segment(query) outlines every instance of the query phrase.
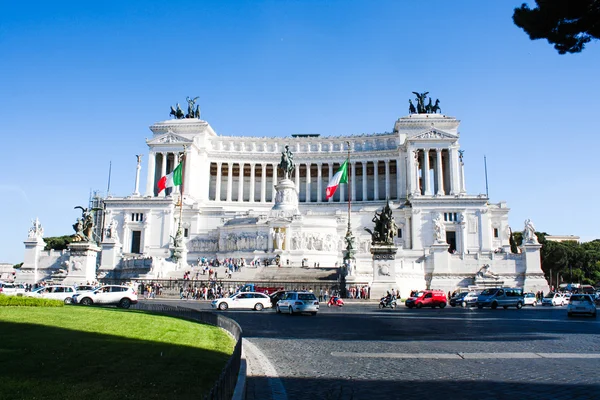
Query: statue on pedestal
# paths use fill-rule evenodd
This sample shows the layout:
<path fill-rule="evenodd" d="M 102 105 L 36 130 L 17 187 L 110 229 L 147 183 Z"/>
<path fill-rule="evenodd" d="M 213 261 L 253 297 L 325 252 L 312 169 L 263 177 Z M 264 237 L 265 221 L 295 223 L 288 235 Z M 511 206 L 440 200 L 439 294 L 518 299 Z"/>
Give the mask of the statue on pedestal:
<path fill-rule="evenodd" d="M 289 179 L 291 175 L 295 168 L 293 157 L 293 153 L 289 150 L 289 146 L 286 144 L 285 149 L 282 153 L 281 160 L 279 164 L 278 168 L 282 170 L 284 179 Z"/>
<path fill-rule="evenodd" d="M 38 218 L 36 216 L 36 220 L 32 220 L 32 225 L 29 230 L 28 234 L 28 238 L 39 238 L 43 237 L 44 230 Z"/>
<path fill-rule="evenodd" d="M 525 221 L 525 225 L 523 233 L 523 243 L 532 243 L 537 244 L 538 242 L 534 225 L 530 219 L 526 219 Z"/>
<path fill-rule="evenodd" d="M 436 243 L 444 243 L 446 242 L 445 227 L 444 223 L 442 219 L 441 213 L 438 213 L 435 219 L 433 219 L 434 229 L 434 239 Z"/>
<path fill-rule="evenodd" d="M 377 244 L 392 245 L 394 237 L 396 236 L 398 228 L 394 220 L 392 211 L 389 205 L 389 200 L 381 212 L 376 212 L 372 220 L 376 224 L 373 231 L 367 228 L 364 229 L 372 235 L 372 244 Z"/>
<path fill-rule="evenodd" d="M 93 233 L 94 223 L 93 212 L 99 210 L 103 210 L 100 208 L 93 208 L 91 209 L 80 206 L 76 206 L 74 209 L 82 209 L 82 217 L 77 219 L 76 223 L 72 226 L 75 231 L 74 240 L 76 242 L 81 241 L 90 242 L 94 242 Z"/>

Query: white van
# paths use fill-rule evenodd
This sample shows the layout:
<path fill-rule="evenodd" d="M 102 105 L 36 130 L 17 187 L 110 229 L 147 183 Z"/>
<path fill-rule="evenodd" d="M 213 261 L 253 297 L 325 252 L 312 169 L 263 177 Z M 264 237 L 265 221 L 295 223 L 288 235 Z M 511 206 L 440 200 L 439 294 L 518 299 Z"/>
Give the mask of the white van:
<path fill-rule="evenodd" d="M 10 295 L 23 296 L 25 293 L 25 289 L 24 285 L 20 284 L 10 283 L 0 282 L 0 287 L 2 288 L 1 293 L 5 295 Z"/>

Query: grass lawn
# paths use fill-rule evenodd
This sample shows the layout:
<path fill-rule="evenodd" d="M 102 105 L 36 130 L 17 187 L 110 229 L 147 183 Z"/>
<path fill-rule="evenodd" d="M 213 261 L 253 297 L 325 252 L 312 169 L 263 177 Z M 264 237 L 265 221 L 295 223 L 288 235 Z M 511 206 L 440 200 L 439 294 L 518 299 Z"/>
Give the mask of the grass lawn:
<path fill-rule="evenodd" d="M 90 307 L 66 306 L 62 307 L 0 307 L 0 399 L 78 399 L 169 399 L 198 398 L 212 387 L 233 350 L 235 340 L 219 328 L 168 317 L 145 314 L 139 311 Z"/>

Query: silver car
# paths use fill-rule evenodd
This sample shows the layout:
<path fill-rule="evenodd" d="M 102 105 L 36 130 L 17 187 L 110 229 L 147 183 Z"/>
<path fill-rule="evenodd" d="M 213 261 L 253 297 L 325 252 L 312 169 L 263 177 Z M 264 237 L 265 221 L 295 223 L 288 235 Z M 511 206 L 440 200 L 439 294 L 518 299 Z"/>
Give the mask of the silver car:
<path fill-rule="evenodd" d="M 300 292 L 290 291 L 285 294 L 282 299 L 277 302 L 276 307 L 276 312 L 278 313 L 285 312 L 290 314 L 301 313 L 309 313 L 312 315 L 316 315 L 319 310 L 319 302 L 314 293 L 308 292 Z"/>

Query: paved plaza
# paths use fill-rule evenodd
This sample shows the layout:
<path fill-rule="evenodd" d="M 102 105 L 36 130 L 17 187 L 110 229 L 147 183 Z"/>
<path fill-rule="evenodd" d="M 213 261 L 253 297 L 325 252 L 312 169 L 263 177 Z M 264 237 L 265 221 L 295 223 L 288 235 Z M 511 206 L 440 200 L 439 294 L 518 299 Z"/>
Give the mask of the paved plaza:
<path fill-rule="evenodd" d="M 567 318 L 565 307 L 486 310 L 454 308 L 410 310 L 405 308 L 377 310 L 377 303 L 350 303 L 344 308 L 323 308 L 317 317 L 280 315 L 271 310 L 261 312 L 245 311 L 230 311 L 225 314 L 240 323 L 244 331 L 248 361 L 248 399 L 396 399 L 420 396 L 440 396 L 445 399 L 474 398 L 497 399 L 591 399 L 600 397 L 600 323 L 593 318 Z M 210 309 L 209 303 L 178 300 L 179 305 L 200 309 Z"/>

